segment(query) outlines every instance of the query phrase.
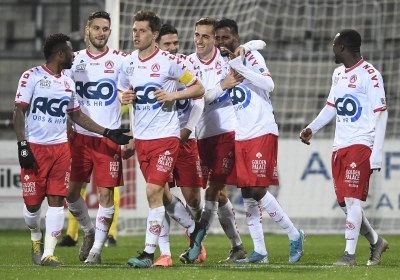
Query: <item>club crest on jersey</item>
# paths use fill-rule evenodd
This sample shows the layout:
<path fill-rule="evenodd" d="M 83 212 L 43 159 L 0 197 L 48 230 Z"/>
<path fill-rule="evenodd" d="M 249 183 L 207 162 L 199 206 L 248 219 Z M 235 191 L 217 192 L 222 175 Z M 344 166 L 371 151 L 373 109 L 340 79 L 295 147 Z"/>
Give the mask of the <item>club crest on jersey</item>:
<path fill-rule="evenodd" d="M 113 61 L 109 60 L 108 59 L 105 63 L 105 67 L 108 69 L 112 69 L 114 66 L 114 65 Z"/>
<path fill-rule="evenodd" d="M 240 85 L 236 86 L 230 90 L 230 96 L 232 100 L 232 103 L 236 111 L 241 110 L 247 107 L 249 104 L 251 100 L 251 92 L 249 88 L 242 84 L 238 84 Z"/>
<path fill-rule="evenodd" d="M 39 86 L 40 88 L 49 89 L 51 88 L 51 81 L 43 79 L 41 80 L 40 81 Z"/>
<path fill-rule="evenodd" d="M 215 68 L 218 70 L 222 68 L 221 61 L 216 61 Z"/>
<path fill-rule="evenodd" d="M 151 67 L 151 70 L 154 72 L 158 72 L 160 69 L 160 65 L 158 63 L 154 63 Z"/>
<path fill-rule="evenodd" d="M 357 80 L 357 74 L 356 76 L 355 74 L 351 76 L 350 79 L 350 83 L 355 83 Z"/>
<path fill-rule="evenodd" d="M 337 121 L 340 122 L 353 122 L 357 121 L 360 117 L 362 112 L 362 109 L 360 101 L 354 96 L 350 94 L 346 94 L 341 98 L 336 98 L 335 103 L 335 107 L 337 111 Z"/>
<path fill-rule="evenodd" d="M 75 69 L 75 72 L 85 72 L 86 64 L 78 64 Z"/>

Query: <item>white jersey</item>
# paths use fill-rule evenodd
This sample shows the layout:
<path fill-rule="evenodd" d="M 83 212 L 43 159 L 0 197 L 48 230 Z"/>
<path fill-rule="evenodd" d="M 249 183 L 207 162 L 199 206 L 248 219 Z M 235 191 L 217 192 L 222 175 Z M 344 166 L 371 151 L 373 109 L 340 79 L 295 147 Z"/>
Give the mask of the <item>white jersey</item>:
<path fill-rule="evenodd" d="M 336 68 L 332 77 L 332 85 L 327 102 L 328 105 L 336 108 L 336 127 L 333 147 L 333 151 L 356 144 L 363 144 L 372 147 L 375 135 L 375 112 L 381 111 L 386 109 L 386 104 L 383 80 L 381 74 L 369 63 L 361 59 L 357 64 L 347 70 L 344 65 Z"/>
<path fill-rule="evenodd" d="M 197 128 L 197 138 L 200 139 L 222 134 L 228 132 L 234 131 L 235 129 L 236 119 L 232 103 L 229 97 L 229 92 L 225 90 L 225 93 L 211 103 L 205 104 L 204 112 L 200 118 Z M 228 71 L 227 64 L 217 48 L 214 48 L 214 53 L 212 58 L 208 61 L 204 61 L 199 58 L 195 52 L 189 56 L 193 59 L 198 71 L 198 75 L 206 91 L 212 89 L 224 79 Z"/>
<path fill-rule="evenodd" d="M 137 97 L 134 109 L 134 138 L 143 140 L 158 139 L 175 136 L 180 138 L 180 128 L 177 110 L 175 102 L 170 102 L 158 103 L 154 95 L 155 87 L 165 90 L 169 92 L 173 92 L 177 90 L 177 80 L 187 86 L 191 86 L 197 82 L 197 78 L 190 71 L 195 67 L 187 62 L 169 53 L 156 48 L 153 54 L 144 60 L 140 58 L 137 51 L 133 52 L 131 56 L 124 61 L 120 75 L 119 83 L 119 87 L 122 91 L 126 91 L 131 84 Z"/>
<path fill-rule="evenodd" d="M 27 141 L 38 144 L 55 144 L 67 142 L 66 127 L 66 123 L 67 119 L 66 112 L 71 112 L 80 109 L 75 93 L 75 85 L 71 78 L 63 74 L 54 74 L 44 65 L 35 67 L 25 72 L 20 78 L 15 100 L 15 103 L 21 103 L 30 106 L 26 114 L 25 121 L 25 136 Z"/>
<path fill-rule="evenodd" d="M 120 128 L 121 124 L 121 105 L 118 99 L 118 90 L 117 88 L 119 72 L 123 61 L 127 54 L 108 48 L 103 53 L 95 56 L 86 49 L 76 52 L 73 67 L 69 70 L 64 71 L 75 81 L 76 87 L 77 98 L 83 112 L 100 125 L 112 129 Z M 74 123 L 75 130 L 79 133 L 91 136 L 102 137 L 102 136 L 87 130 Z"/>
<path fill-rule="evenodd" d="M 278 127 L 276 123 L 270 98 L 270 92 L 267 91 L 256 86 L 247 79 L 245 79 L 242 83 L 235 87 L 230 92 L 230 94 L 237 118 L 235 140 L 246 140 L 268 134 L 279 135 L 278 131 Z M 260 78 L 272 79 L 263 57 L 258 51 L 251 51 L 246 54 L 244 64 L 247 68 L 256 73 L 265 76 Z"/>

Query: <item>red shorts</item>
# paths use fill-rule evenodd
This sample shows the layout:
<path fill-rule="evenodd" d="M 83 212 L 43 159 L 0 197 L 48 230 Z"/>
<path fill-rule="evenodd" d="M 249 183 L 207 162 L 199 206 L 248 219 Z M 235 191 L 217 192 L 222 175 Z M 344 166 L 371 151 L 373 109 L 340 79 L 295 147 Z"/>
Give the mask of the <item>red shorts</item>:
<path fill-rule="evenodd" d="M 179 152 L 175 167 L 173 170 L 173 176 L 174 182 L 170 182 L 169 185 L 170 188 L 175 186 L 175 184 L 180 187 L 202 187 L 202 175 L 198 150 L 197 145 L 197 141 L 194 139 L 188 139 L 184 144 L 184 145 L 179 147 Z"/>
<path fill-rule="evenodd" d="M 135 143 L 136 151 L 141 170 L 145 180 L 149 183 L 164 187 L 166 182 L 172 182 L 172 172 L 178 156 L 180 142 L 178 137 L 169 137 L 168 138 L 149 140 L 145 140 L 135 139 Z"/>
<path fill-rule="evenodd" d="M 235 139 L 235 132 L 228 132 L 222 134 L 198 140 L 198 145 L 199 155 L 201 160 L 200 165 L 201 163 L 203 182 L 203 188 L 207 186 L 207 181 L 212 181 L 219 182 L 226 185 L 228 176 L 232 171 L 234 166 L 235 160 L 234 151 Z"/>
<path fill-rule="evenodd" d="M 34 167 L 34 169 L 21 169 L 21 179 L 24 203 L 29 206 L 41 204 L 44 199 L 47 195 L 67 197 L 68 189 L 70 178 L 70 173 L 71 159 L 69 145 L 66 141 L 65 143 L 50 145 L 44 145 L 29 143 L 29 145 L 36 160 Z"/>
<path fill-rule="evenodd" d="M 267 134 L 248 140 L 236 141 L 235 145 L 235 149 L 237 181 L 238 188 L 259 186 L 264 187 L 268 187 L 272 185 L 279 185 L 277 166 L 278 142 L 278 136 L 271 134 Z"/>
<path fill-rule="evenodd" d="M 71 170 L 71 181 L 78 182 L 90 182 L 91 175 L 93 171 L 94 180 L 99 187 L 109 187 L 122 186 L 124 185 L 122 169 L 121 146 L 117 144 L 105 137 L 94 137 L 76 133 L 76 135 L 72 140 L 70 136 L 70 146 L 72 159 Z"/>
<path fill-rule="evenodd" d="M 344 202 L 344 197 L 356 198 L 365 201 L 368 195 L 370 174 L 370 160 L 371 150 L 368 146 L 357 144 L 339 150 L 332 153 L 332 158 L 331 162 L 332 166 L 332 173 L 334 182 L 334 186 L 338 203 Z"/>

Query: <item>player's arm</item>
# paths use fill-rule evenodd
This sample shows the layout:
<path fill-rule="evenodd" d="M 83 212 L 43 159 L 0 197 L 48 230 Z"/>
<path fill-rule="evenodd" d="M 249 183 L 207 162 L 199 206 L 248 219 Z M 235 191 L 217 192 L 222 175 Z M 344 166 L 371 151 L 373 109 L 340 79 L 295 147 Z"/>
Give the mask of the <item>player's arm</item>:
<path fill-rule="evenodd" d="M 134 121 L 134 117 L 133 106 L 131 105 L 123 105 L 126 106 L 130 106 L 128 107 L 129 111 L 129 125 L 130 131 L 128 134 L 128 136 L 132 136 L 132 137 L 131 141 L 130 139 L 128 144 L 124 145 L 122 158 L 126 160 L 133 156 L 135 153 L 135 143 L 133 137 Z"/>
<path fill-rule="evenodd" d="M 234 51 L 235 56 L 241 56 L 243 61 L 244 55 L 251 51 L 257 50 L 261 50 L 265 48 L 266 47 L 266 43 L 264 41 L 260 40 L 252 40 L 240 46 Z"/>
<path fill-rule="evenodd" d="M 193 101 L 193 106 L 189 116 L 188 119 L 186 126 L 182 129 L 180 133 L 181 145 L 183 145 L 187 140 L 192 132 L 195 131 L 195 128 L 203 112 L 205 103 L 204 104 L 204 99 L 202 96 L 201 98 L 195 99 Z"/>
<path fill-rule="evenodd" d="M 265 64 L 264 59 L 258 52 L 253 52 L 255 53 L 251 53 L 252 61 L 247 61 L 245 66 L 242 61 L 241 57 L 237 57 L 229 61 L 229 65 L 235 70 L 251 82 L 251 83 L 259 88 L 269 92 L 272 92 L 274 88 L 274 83 L 270 74 Z M 256 61 L 257 63 L 253 65 Z"/>
<path fill-rule="evenodd" d="M 218 98 L 226 92 L 224 91 L 231 89 L 241 83 L 244 79 L 244 77 L 237 72 L 235 71 L 230 71 L 220 83 L 219 83 L 214 87 L 208 90 L 204 95 L 204 99 L 207 104 L 212 102 Z"/>
<path fill-rule="evenodd" d="M 376 80 L 368 79 L 366 87 L 366 92 L 371 104 L 374 113 L 375 123 L 375 131 L 374 142 L 370 159 L 370 165 L 371 170 L 376 170 L 380 171 L 382 164 L 382 154 L 384 138 L 385 138 L 386 127 L 388 116 L 383 81 L 382 77 L 380 73 L 376 73 Z"/>
<path fill-rule="evenodd" d="M 300 134 L 300 138 L 302 142 L 308 145 L 310 144 L 310 139 L 312 138 L 313 134 L 317 133 L 317 132 L 334 118 L 336 114 L 336 110 L 333 104 L 327 103 L 324 108 L 320 111 L 319 115 L 315 118 L 313 122 L 309 124 L 306 128 L 302 130 Z"/>
<path fill-rule="evenodd" d="M 95 122 L 89 117 L 85 114 L 80 109 L 75 110 L 68 113 L 74 123 L 76 123 L 85 129 L 90 131 L 104 136 L 110 139 L 114 142 L 121 145 L 128 144 L 130 139 L 132 139 L 132 136 L 128 136 L 124 134 L 130 131 L 129 129 L 112 129 L 105 128 L 99 125 Z"/>

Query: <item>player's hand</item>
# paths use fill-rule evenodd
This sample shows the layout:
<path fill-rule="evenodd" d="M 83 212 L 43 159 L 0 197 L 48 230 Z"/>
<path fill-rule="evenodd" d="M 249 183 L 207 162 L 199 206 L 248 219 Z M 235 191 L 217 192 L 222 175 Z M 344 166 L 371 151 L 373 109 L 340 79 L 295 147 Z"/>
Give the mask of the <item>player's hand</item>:
<path fill-rule="evenodd" d="M 243 62 L 245 55 L 245 48 L 240 46 L 239 47 L 235 49 L 234 53 L 233 53 L 235 57 L 236 57 L 240 56 Z"/>
<path fill-rule="evenodd" d="M 226 51 L 228 54 L 229 59 L 231 60 L 235 58 L 240 55 L 240 52 L 238 51 L 237 55 L 235 50 L 235 53 L 232 53 L 228 48 L 224 47 L 220 47 L 220 48 L 222 51 Z M 240 47 L 237 49 L 241 48 L 243 49 L 242 52 L 244 57 L 244 48 L 242 47 Z"/>
<path fill-rule="evenodd" d="M 163 103 L 165 102 L 174 101 L 175 100 L 175 96 L 171 93 L 165 90 L 161 89 L 157 87 L 155 87 L 156 91 L 155 90 L 154 95 L 159 103 Z"/>
<path fill-rule="evenodd" d="M 134 103 L 136 99 L 136 95 L 133 89 L 132 85 L 130 85 L 128 90 L 123 92 L 122 91 L 121 99 L 121 103 L 125 105 L 126 104 L 132 104 Z"/>
<path fill-rule="evenodd" d="M 135 154 L 135 144 L 134 139 L 130 139 L 128 144 L 124 145 L 122 158 L 125 160 L 129 159 L 131 157 Z"/>
<path fill-rule="evenodd" d="M 133 136 L 129 136 L 124 134 L 130 132 L 130 129 L 110 129 L 106 128 L 104 131 L 103 136 L 108 138 L 117 144 L 122 145 L 128 144 L 131 139 L 133 139 Z"/>
<path fill-rule="evenodd" d="M 232 69 L 231 70 L 226 76 L 225 78 L 221 83 L 222 90 L 231 89 L 239 84 L 243 82 L 244 78 L 242 75 Z"/>
<path fill-rule="evenodd" d="M 186 128 L 185 128 L 181 130 L 180 131 L 180 146 L 183 146 L 188 139 L 192 132 L 192 131 Z"/>
<path fill-rule="evenodd" d="M 17 142 L 18 146 L 18 155 L 19 161 L 21 168 L 28 169 L 34 169 L 34 164 L 36 161 L 33 154 L 31 148 L 30 150 L 29 144 L 26 140 L 22 140 L 24 141 Z"/>
<path fill-rule="evenodd" d="M 302 130 L 300 134 L 300 138 L 302 142 L 308 145 L 310 145 L 310 142 L 309 141 L 312 137 L 312 132 L 310 128 L 306 128 Z"/>

